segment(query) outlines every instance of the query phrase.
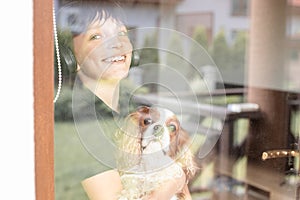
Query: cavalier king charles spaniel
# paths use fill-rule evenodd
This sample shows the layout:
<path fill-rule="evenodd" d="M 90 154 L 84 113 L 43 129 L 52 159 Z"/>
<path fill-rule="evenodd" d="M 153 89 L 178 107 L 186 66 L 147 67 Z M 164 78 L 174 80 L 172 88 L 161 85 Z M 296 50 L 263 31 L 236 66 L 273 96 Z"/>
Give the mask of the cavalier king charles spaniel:
<path fill-rule="evenodd" d="M 116 137 L 118 147 L 120 152 L 117 159 L 122 183 L 124 188 L 119 199 L 123 200 L 142 199 L 146 199 L 150 196 L 152 192 L 158 189 L 168 181 L 185 176 L 186 180 L 186 184 L 194 175 L 197 168 L 192 153 L 189 149 L 190 142 L 188 133 L 182 128 L 179 121 L 173 112 L 165 108 L 142 106 L 128 116 L 125 120 L 124 126 L 117 132 Z M 187 185 L 181 186 L 176 194 L 170 199 L 185 199 L 183 189 Z"/>

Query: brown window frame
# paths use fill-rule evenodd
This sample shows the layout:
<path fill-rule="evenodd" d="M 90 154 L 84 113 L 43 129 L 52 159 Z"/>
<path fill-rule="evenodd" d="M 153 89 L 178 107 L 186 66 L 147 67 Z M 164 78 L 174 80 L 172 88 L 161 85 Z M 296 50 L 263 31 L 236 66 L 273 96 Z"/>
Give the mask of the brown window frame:
<path fill-rule="evenodd" d="M 34 57 L 34 115 L 34 130 L 35 152 L 35 190 L 36 200 L 54 200 L 54 110 L 53 97 L 54 91 L 53 64 L 54 60 L 53 45 L 52 7 L 53 1 L 49 0 L 34 0 L 33 5 L 33 39 L 34 47 L 33 51 Z"/>

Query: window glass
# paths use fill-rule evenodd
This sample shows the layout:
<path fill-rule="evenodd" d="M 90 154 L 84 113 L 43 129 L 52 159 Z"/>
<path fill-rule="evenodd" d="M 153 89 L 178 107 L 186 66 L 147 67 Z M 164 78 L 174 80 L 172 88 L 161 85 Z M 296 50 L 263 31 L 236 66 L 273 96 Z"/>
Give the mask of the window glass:
<path fill-rule="evenodd" d="M 118 197 L 129 195 L 154 195 L 160 192 L 160 188 L 173 179 L 180 184 L 180 171 L 189 180 L 176 191 L 168 191 L 175 194 L 191 195 L 192 199 L 294 199 L 299 197 L 299 174 L 300 84 L 298 74 L 300 74 L 300 36 L 300 7 L 297 1 L 230 0 L 226 1 L 211 0 L 155 1 L 86 1 L 80 2 L 55 0 L 60 55 L 55 57 L 55 79 L 57 88 L 59 76 L 58 63 L 60 58 L 62 70 L 62 90 L 55 104 L 55 199 L 84 199 L 106 195 L 117 191 Z M 113 171 L 118 173 L 110 179 L 114 186 L 99 183 L 97 193 L 93 187 L 99 174 L 103 181 L 112 174 L 104 173 Z M 181 137 L 177 138 L 177 130 L 185 130 Z M 134 183 L 146 183 L 137 187 Z M 123 186 L 123 190 L 117 187 L 119 183 Z M 196 163 L 189 162 L 191 157 Z"/>
<path fill-rule="evenodd" d="M 232 15 L 237 16 L 246 16 L 248 13 L 248 4 L 249 6 L 248 2 L 250 1 L 246 0 L 233 0 L 231 1 L 232 5 L 232 9 L 231 11 Z"/>

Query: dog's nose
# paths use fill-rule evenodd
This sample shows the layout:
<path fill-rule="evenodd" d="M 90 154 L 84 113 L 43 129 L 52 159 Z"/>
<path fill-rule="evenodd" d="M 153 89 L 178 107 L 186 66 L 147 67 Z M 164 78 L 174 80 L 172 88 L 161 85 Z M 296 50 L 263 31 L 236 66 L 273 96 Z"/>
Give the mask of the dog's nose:
<path fill-rule="evenodd" d="M 162 135 L 163 130 L 163 126 L 161 125 L 156 125 L 152 128 L 154 129 L 153 135 L 154 133 L 154 136 L 158 136 Z"/>

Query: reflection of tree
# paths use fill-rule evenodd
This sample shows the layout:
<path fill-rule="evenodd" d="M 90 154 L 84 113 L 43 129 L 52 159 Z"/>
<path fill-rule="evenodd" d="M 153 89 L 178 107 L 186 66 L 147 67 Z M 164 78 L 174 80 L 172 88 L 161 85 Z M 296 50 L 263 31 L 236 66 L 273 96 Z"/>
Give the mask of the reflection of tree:
<path fill-rule="evenodd" d="M 211 62 L 210 58 L 207 53 L 208 47 L 208 40 L 207 33 L 205 27 L 198 25 L 195 29 L 192 38 L 198 43 L 192 45 L 190 51 L 190 61 L 193 65 L 193 69 L 194 68 L 201 71 L 202 66 L 209 66 Z M 200 74 L 193 72 L 195 71 L 191 71 L 189 74 L 190 80 L 192 80 L 191 83 L 191 87 L 196 91 L 204 91 L 206 87 L 204 82 L 203 81 L 203 77 L 195 76 Z M 202 72 L 201 75 L 203 75 Z"/>
<path fill-rule="evenodd" d="M 153 44 L 157 44 L 158 38 L 157 39 L 157 34 L 155 31 L 153 34 L 146 36 L 144 42 L 143 46 L 144 48 L 140 50 L 140 64 L 155 63 L 159 63 L 158 50 L 154 48 L 147 48 L 153 46 Z"/>
<path fill-rule="evenodd" d="M 210 45 L 208 41 L 207 34 L 205 27 L 201 26 L 197 26 L 193 33 L 193 39 L 199 44 L 191 46 L 190 51 L 190 61 L 194 64 L 196 68 L 200 69 L 204 68 L 209 65 L 216 65 L 219 69 L 226 81 L 227 80 L 235 80 L 239 82 L 243 82 L 245 63 L 246 50 L 247 38 L 247 31 L 241 31 L 237 32 L 236 36 L 232 44 L 229 44 L 226 38 L 224 30 L 220 30 L 214 38 Z M 203 47 L 203 51 L 201 51 L 199 46 Z M 208 52 L 209 56 L 206 55 Z M 190 76 L 193 78 L 193 75 Z"/>
<path fill-rule="evenodd" d="M 181 74 L 186 76 L 187 75 L 189 71 L 188 72 L 189 69 L 187 65 L 188 64 L 186 60 L 184 58 L 184 52 L 183 47 L 182 40 L 177 33 L 176 34 L 172 34 L 168 43 L 168 48 L 169 52 L 167 52 L 166 59 L 166 64 L 172 68 L 173 68 L 181 73 Z"/>
<path fill-rule="evenodd" d="M 192 45 L 190 51 L 190 60 L 193 65 L 198 69 L 202 67 L 207 65 L 211 65 L 212 63 L 210 57 L 206 54 L 209 54 L 207 52 L 209 47 L 208 44 L 208 39 L 205 27 L 201 26 L 197 26 L 194 31 L 193 35 L 193 39 L 199 44 Z"/>
<path fill-rule="evenodd" d="M 143 78 L 144 82 L 148 82 L 149 81 L 154 82 L 156 79 L 158 73 L 158 69 L 154 68 L 159 62 L 159 58 L 158 49 L 156 48 L 150 48 L 148 47 L 157 46 L 152 44 L 157 44 L 158 40 L 158 36 L 157 32 L 154 32 L 154 33 L 147 35 L 145 38 L 143 46 L 144 48 L 139 50 L 140 60 L 140 66 L 147 64 L 153 64 L 153 67 L 145 67 L 143 73 Z M 157 90 L 156 85 L 153 84 L 148 86 L 151 92 L 155 92 Z"/>
<path fill-rule="evenodd" d="M 171 51 L 167 54 L 166 61 L 168 65 L 169 66 L 173 68 L 182 68 L 181 64 L 183 64 L 183 60 L 181 56 L 183 56 L 183 49 L 182 42 L 180 38 L 177 34 L 173 34 L 170 36 L 170 40 L 168 42 L 168 50 Z"/>
<path fill-rule="evenodd" d="M 211 54 L 212 57 L 215 63 L 220 70 L 226 70 L 231 68 L 230 58 L 231 52 L 230 54 L 230 49 L 226 40 L 225 34 L 224 30 L 221 30 L 215 37 L 213 43 Z"/>
<path fill-rule="evenodd" d="M 225 34 L 222 29 L 215 37 L 213 43 L 210 53 L 215 63 L 223 75 L 224 79 L 230 81 L 234 80 L 239 82 L 239 84 L 243 82 L 245 63 L 247 35 L 247 32 L 241 31 L 238 32 L 232 44 L 233 45 L 229 45 L 226 39 Z"/>
<path fill-rule="evenodd" d="M 184 82 L 184 78 L 179 79 L 178 81 L 179 76 L 181 77 L 185 77 L 185 79 L 189 79 L 189 73 L 190 73 L 192 69 L 189 64 L 185 59 L 183 47 L 182 40 L 179 35 L 175 32 L 175 33 L 171 35 L 169 40 L 168 43 L 168 48 L 169 52 L 167 52 L 166 58 L 166 62 L 167 66 L 175 70 L 169 70 L 167 68 L 164 70 L 168 70 L 161 73 L 164 79 L 174 80 L 169 82 L 169 86 L 175 90 L 186 90 L 186 87 Z"/>
<path fill-rule="evenodd" d="M 192 38 L 201 45 L 204 49 L 208 50 L 208 40 L 207 33 L 205 27 L 204 27 L 200 25 L 196 27 L 193 33 Z"/>
<path fill-rule="evenodd" d="M 232 68 L 235 69 L 239 68 L 243 68 L 245 64 L 246 44 L 247 37 L 246 32 L 241 32 L 243 31 L 239 32 L 238 31 L 237 37 L 236 37 L 232 47 L 232 53 L 231 51 L 232 59 Z"/>

